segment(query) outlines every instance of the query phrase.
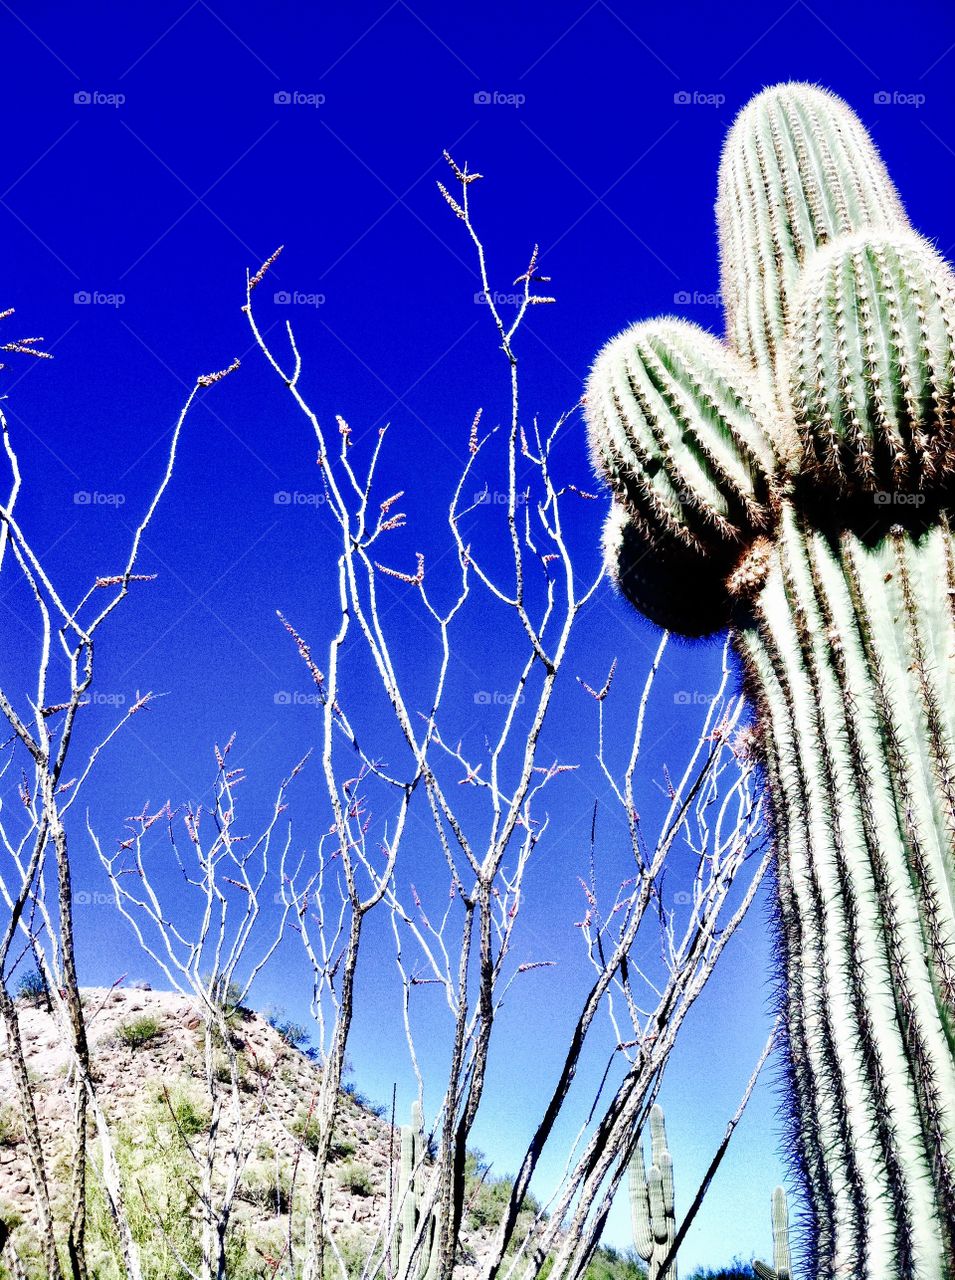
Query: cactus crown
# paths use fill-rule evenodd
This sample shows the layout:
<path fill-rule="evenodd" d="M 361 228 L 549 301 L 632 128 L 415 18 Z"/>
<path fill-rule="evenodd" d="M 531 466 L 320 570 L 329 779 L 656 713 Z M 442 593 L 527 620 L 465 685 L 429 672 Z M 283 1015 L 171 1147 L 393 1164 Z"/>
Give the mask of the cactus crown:
<path fill-rule="evenodd" d="M 721 259 L 721 285 L 727 313 L 727 336 L 750 369 L 773 371 L 787 330 L 793 290 L 805 263 L 815 249 L 843 235 L 866 228 L 887 230 L 907 227 L 907 220 L 896 190 L 868 134 L 851 110 L 836 95 L 812 85 L 793 83 L 766 89 L 747 104 L 729 132 L 722 156 L 716 209 Z"/>
<path fill-rule="evenodd" d="M 870 526 L 880 515 L 872 496 L 902 488 L 941 499 L 951 483 L 955 445 L 955 278 L 947 264 L 909 227 L 898 196 L 867 134 L 852 112 L 831 93 L 796 83 L 765 90 L 741 112 L 731 131 L 722 157 L 717 208 L 729 345 L 682 320 L 664 319 L 632 325 L 606 345 L 593 364 L 585 399 L 592 458 L 607 478 L 617 505 L 605 531 L 605 552 L 612 576 L 640 611 L 667 628 L 695 636 L 727 625 L 760 581 L 753 552 L 775 529 L 780 497 L 796 486 L 803 499 L 849 525 L 862 515 Z"/>

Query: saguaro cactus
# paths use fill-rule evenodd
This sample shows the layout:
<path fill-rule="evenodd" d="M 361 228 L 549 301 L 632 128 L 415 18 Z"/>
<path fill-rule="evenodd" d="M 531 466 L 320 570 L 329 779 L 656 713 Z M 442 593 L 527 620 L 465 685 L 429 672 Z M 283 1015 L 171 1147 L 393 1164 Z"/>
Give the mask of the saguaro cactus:
<path fill-rule="evenodd" d="M 638 1143 L 629 1167 L 629 1187 L 632 1227 L 636 1254 L 649 1265 L 649 1280 L 678 1280 L 675 1259 L 664 1272 L 662 1268 L 671 1251 L 675 1240 L 674 1188 L 672 1159 L 668 1150 L 663 1111 L 657 1104 L 650 1111 L 651 1161 L 649 1172 L 645 1166 L 642 1142 Z"/>
<path fill-rule="evenodd" d="M 955 463 L 955 279 L 950 268 L 911 228 L 875 149 L 845 104 L 813 86 L 787 85 L 762 92 L 737 118 L 723 152 L 717 209 L 728 343 L 681 323 L 656 321 L 635 326 L 612 341 L 595 361 L 586 396 L 591 446 L 615 494 L 604 542 L 612 573 L 638 609 L 688 635 L 731 624 L 757 714 L 776 837 L 778 905 L 797 1162 L 808 1192 L 810 1231 L 804 1248 L 808 1280 L 945 1280 L 955 1275 L 955 546 L 950 521 Z"/>
<path fill-rule="evenodd" d="M 421 1219 L 421 1203 L 423 1198 L 424 1162 L 426 1143 L 421 1105 L 416 1101 L 412 1108 L 412 1124 L 401 1128 L 400 1163 L 396 1204 L 400 1214 L 400 1224 L 398 1234 L 398 1265 L 397 1274 L 400 1280 L 407 1280 L 411 1269 L 420 1280 L 434 1280 L 439 1270 L 439 1251 L 437 1247 L 437 1217 L 432 1213 L 424 1227 L 415 1265 L 413 1255 Z"/>
<path fill-rule="evenodd" d="M 788 1203 L 784 1188 L 778 1185 L 773 1192 L 772 1201 L 773 1267 L 758 1261 L 754 1262 L 753 1267 L 757 1280 L 792 1280 L 789 1235 Z"/>

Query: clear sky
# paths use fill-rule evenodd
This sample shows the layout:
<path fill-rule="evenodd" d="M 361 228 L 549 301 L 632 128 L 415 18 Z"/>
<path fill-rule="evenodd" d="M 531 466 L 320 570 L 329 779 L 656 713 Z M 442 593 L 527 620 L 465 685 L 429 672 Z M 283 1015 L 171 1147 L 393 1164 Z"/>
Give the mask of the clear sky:
<path fill-rule="evenodd" d="M 953 253 L 955 12 L 948 3 L 774 4 L 499 3 L 454 6 L 429 0 L 313 5 L 288 3 L 10 4 L 0 0 L 5 116 L 0 182 L 0 309 L 16 306 L 6 338 L 43 333 L 55 361 L 7 363 L 0 386 L 27 480 L 20 518 L 67 594 L 117 567 L 129 532 L 159 474 L 167 435 L 194 377 L 242 357 L 242 369 L 199 405 L 184 434 L 180 467 L 143 554 L 159 581 L 129 605 L 102 650 L 100 717 L 142 688 L 170 694 L 131 725 L 87 797 L 94 823 L 110 839 L 141 804 L 198 795 L 212 773 L 211 744 L 237 731 L 236 755 L 264 796 L 315 737 L 314 708 L 276 701 L 276 694 L 308 690 L 307 679 L 274 614 L 279 607 L 317 638 L 331 622 L 328 515 L 315 505 L 276 503 L 275 493 L 316 491 L 313 441 L 255 351 L 240 311 L 245 271 L 286 244 L 261 303 L 266 326 L 292 316 L 307 363 L 307 388 L 325 421 L 342 412 L 365 441 L 390 421 L 391 473 L 409 492 L 408 562 L 456 473 L 476 406 L 495 421 L 507 412 L 506 382 L 463 231 L 436 193 L 444 148 L 487 176 L 474 195 L 499 288 L 507 292 L 536 240 L 558 304 L 531 312 L 521 346 L 524 403 L 547 423 L 575 402 L 593 354 L 610 335 L 635 319 L 672 312 L 721 331 L 713 205 L 721 140 L 738 109 L 761 87 L 786 78 L 816 81 L 843 95 L 872 131 L 918 230 Z M 663 1093 L 683 1209 L 719 1138 L 768 1031 L 770 958 L 762 913 L 755 910 L 673 1062 Z M 769 1194 L 783 1173 L 771 1072 L 756 1096 L 683 1257 L 686 1266 L 769 1251 Z M 498 1099 L 477 1134 L 499 1172 L 513 1167 L 548 1075 L 545 1034 L 569 1011 L 575 982 L 545 979 L 511 1008 L 516 1073 L 496 1063 Z M 572 818 L 590 810 L 586 787 L 563 800 L 565 842 L 536 875 L 529 947 L 574 959 L 575 877 L 587 850 Z M 111 982 L 123 972 L 148 973 L 110 909 L 94 900 L 105 884 L 80 830 L 75 837 L 80 922 L 84 981 Z M 681 756 L 696 726 L 674 691 L 712 689 L 720 650 L 713 644 L 671 650 L 654 712 L 652 765 Z M 657 635 L 607 594 L 581 674 L 598 681 L 615 653 L 635 689 Z M 359 1020 L 350 1054 L 359 1087 L 382 1100 L 405 1075 L 395 1038 L 372 1016 Z M 5 680 L 34 641 L 29 606 L 8 584 L 0 598 Z M 305 1003 L 286 969 L 257 993 L 301 1016 Z M 590 484 L 580 421 L 569 430 L 564 464 Z M 557 722 L 583 754 L 579 710 Z M 607 1237 L 629 1243 L 622 1204 Z M 413 624 L 396 608 L 396 636 L 413 641 Z"/>

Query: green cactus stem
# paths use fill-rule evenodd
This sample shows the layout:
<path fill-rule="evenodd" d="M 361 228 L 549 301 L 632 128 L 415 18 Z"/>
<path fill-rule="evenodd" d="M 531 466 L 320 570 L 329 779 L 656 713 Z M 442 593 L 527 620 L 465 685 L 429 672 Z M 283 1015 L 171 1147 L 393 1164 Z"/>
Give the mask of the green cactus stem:
<path fill-rule="evenodd" d="M 412 1124 L 401 1128 L 400 1160 L 397 1199 L 400 1214 L 398 1236 L 398 1278 L 408 1280 L 409 1272 L 413 1267 L 418 1280 L 436 1280 L 439 1270 L 440 1255 L 437 1242 L 439 1236 L 437 1215 L 432 1213 L 424 1228 L 418 1248 L 416 1266 L 413 1256 L 421 1222 L 421 1208 L 424 1192 L 426 1142 L 421 1104 L 416 1101 L 412 1108 Z"/>
<path fill-rule="evenodd" d="M 864 127 L 841 100 L 824 90 L 806 84 L 787 84 L 764 90 L 743 109 L 728 136 L 721 161 L 716 208 L 721 258 L 721 285 L 726 312 L 728 340 L 748 367 L 773 377 L 787 329 L 794 288 L 807 257 L 820 246 L 842 235 L 866 228 L 892 230 L 909 225 L 894 186 Z"/>
<path fill-rule="evenodd" d="M 789 1228 L 788 1205 L 786 1194 L 783 1186 L 777 1186 L 773 1191 L 771 1216 L 773 1240 L 773 1266 L 755 1260 L 752 1267 L 758 1280 L 792 1280 L 791 1259 L 789 1240 Z"/>
<path fill-rule="evenodd" d="M 606 530 L 605 550 L 612 574 L 635 604 L 660 624 L 701 634 L 727 624 L 730 605 L 721 584 L 752 539 L 773 526 L 775 506 L 771 482 L 778 459 L 763 427 L 769 411 L 740 365 L 713 335 L 683 321 L 667 320 L 632 326 L 607 345 L 597 358 L 587 385 L 586 402 L 593 458 L 610 482 L 619 505 Z M 687 597 L 676 598 L 671 586 L 675 575 L 685 582 L 698 617 L 695 625 L 683 609 Z"/>
<path fill-rule="evenodd" d="M 766 448 L 743 448 L 743 433 L 728 432 L 752 487 L 741 499 L 740 472 L 694 454 L 715 429 L 711 396 L 696 398 L 696 421 L 677 432 L 659 427 L 660 411 L 640 417 L 620 389 L 619 356 L 597 357 L 587 396 L 592 445 L 619 505 L 606 546 L 625 592 L 642 608 L 653 592 L 664 594 L 677 545 L 692 553 L 698 576 L 716 575 L 703 601 L 725 598 L 758 721 L 777 849 L 777 901 L 797 1171 L 808 1194 L 807 1280 L 951 1280 L 955 1270 L 955 548 L 950 515 L 955 493 L 955 277 L 948 266 L 907 227 L 897 197 L 862 127 L 832 96 L 803 85 L 764 91 L 738 118 L 724 153 L 720 182 L 720 232 L 729 339 L 736 349 L 733 395 L 750 410 L 745 440 L 769 440 L 778 467 L 764 476 Z M 661 513 L 645 497 L 660 475 L 693 478 Z M 726 380 L 724 359 L 702 367 L 708 343 L 698 343 L 692 362 L 696 387 Z M 640 339 L 627 354 L 628 376 L 640 387 L 652 364 Z M 688 602 L 685 634 L 699 634 L 699 619 Z"/>
<path fill-rule="evenodd" d="M 949 268 L 926 242 L 912 233 L 877 235 L 868 231 L 836 241 L 813 257 L 797 290 L 791 335 L 787 343 L 790 399 L 802 442 L 801 473 L 810 473 L 831 503 L 833 490 L 868 494 L 931 494 L 950 482 L 955 461 L 952 348 L 955 331 L 955 297 Z"/>
<path fill-rule="evenodd" d="M 672 1159 L 668 1150 L 663 1111 L 657 1104 L 650 1111 L 651 1149 L 651 1164 L 648 1172 L 645 1165 L 642 1143 L 638 1142 L 629 1167 L 629 1189 L 634 1247 L 637 1254 L 649 1267 L 649 1280 L 677 1280 L 677 1269 L 675 1260 L 662 1272 L 662 1267 L 672 1250 L 675 1240 L 674 1188 Z"/>

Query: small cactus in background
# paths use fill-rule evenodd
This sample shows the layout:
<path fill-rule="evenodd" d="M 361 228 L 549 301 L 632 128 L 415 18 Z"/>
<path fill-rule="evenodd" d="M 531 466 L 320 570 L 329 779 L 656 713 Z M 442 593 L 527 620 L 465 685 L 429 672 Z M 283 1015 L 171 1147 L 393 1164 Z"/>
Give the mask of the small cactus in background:
<path fill-rule="evenodd" d="M 594 364 L 585 395 L 592 454 L 607 477 L 614 501 L 603 538 L 608 568 L 627 598 L 652 620 L 688 636 L 731 625 L 756 710 L 776 838 L 779 929 L 796 1163 L 808 1197 L 807 1280 L 950 1280 L 955 1274 L 955 570 L 955 274 L 911 228 L 888 174 L 860 122 L 830 93 L 807 85 L 784 85 L 763 91 L 736 119 L 722 156 L 717 210 L 727 342 L 683 322 L 660 320 L 635 325 L 609 343 Z"/>
<path fill-rule="evenodd" d="M 778 1185 L 773 1192 L 772 1203 L 773 1263 L 772 1267 L 758 1261 L 754 1262 L 753 1268 L 758 1280 L 792 1280 L 789 1235 L 788 1204 L 784 1188 Z"/>
<path fill-rule="evenodd" d="M 638 1143 L 629 1167 L 629 1188 L 635 1253 L 649 1266 L 649 1280 L 678 1280 L 675 1258 L 664 1272 L 661 1268 L 669 1257 L 675 1241 L 676 1229 L 674 1202 L 673 1164 L 667 1145 L 663 1111 L 657 1104 L 650 1111 L 651 1159 L 649 1171 L 645 1167 L 642 1141 Z"/>
<path fill-rule="evenodd" d="M 408 1277 L 416 1238 L 421 1220 L 426 1144 L 422 1107 L 416 1100 L 412 1108 L 412 1123 L 401 1128 L 400 1162 L 397 1198 L 400 1220 L 398 1239 L 398 1276 L 404 1280 Z M 425 1228 L 417 1257 L 416 1276 L 421 1280 L 435 1280 L 439 1267 L 437 1217 L 433 1212 Z"/>

